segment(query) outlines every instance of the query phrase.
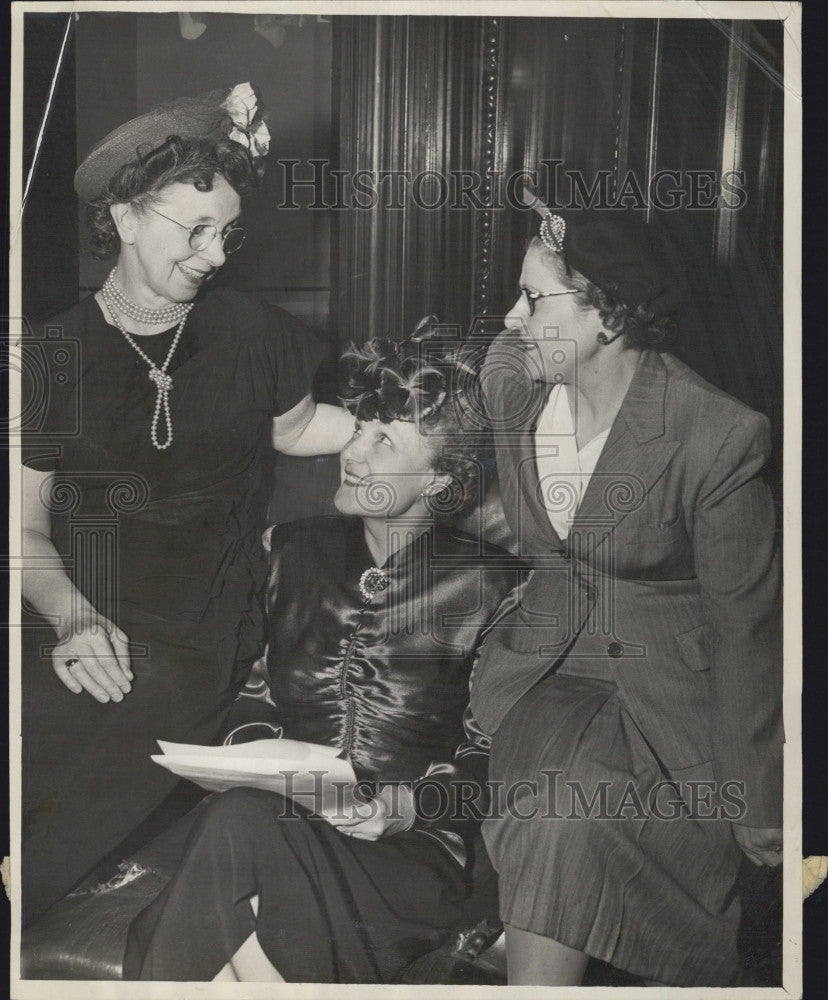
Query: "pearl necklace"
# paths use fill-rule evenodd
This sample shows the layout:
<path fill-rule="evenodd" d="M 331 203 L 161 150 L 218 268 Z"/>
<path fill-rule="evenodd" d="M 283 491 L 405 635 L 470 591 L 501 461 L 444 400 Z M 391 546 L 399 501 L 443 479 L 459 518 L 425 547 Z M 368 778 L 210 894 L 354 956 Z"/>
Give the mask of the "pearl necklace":
<path fill-rule="evenodd" d="M 149 366 L 149 378 L 157 386 L 157 394 L 150 434 L 152 443 L 157 450 L 166 450 L 172 444 L 173 436 L 169 404 L 169 393 L 173 386 L 173 381 L 167 370 L 180 338 L 188 315 L 194 303 L 188 303 L 183 307 L 184 312 L 163 365 L 159 369 L 153 361 L 137 344 L 131 334 L 127 331 L 117 315 L 117 308 L 106 282 L 101 290 L 102 296 L 113 321 L 128 342 L 138 354 Z M 159 419 L 163 410 L 166 427 L 166 440 L 163 444 L 159 442 L 157 433 Z"/>
<path fill-rule="evenodd" d="M 173 303 L 160 309 L 150 309 L 137 305 L 122 292 L 115 280 L 115 276 L 117 268 L 113 268 L 106 280 L 102 289 L 115 304 L 120 313 L 140 323 L 148 325 L 169 325 L 180 322 L 187 315 L 192 303 Z"/>

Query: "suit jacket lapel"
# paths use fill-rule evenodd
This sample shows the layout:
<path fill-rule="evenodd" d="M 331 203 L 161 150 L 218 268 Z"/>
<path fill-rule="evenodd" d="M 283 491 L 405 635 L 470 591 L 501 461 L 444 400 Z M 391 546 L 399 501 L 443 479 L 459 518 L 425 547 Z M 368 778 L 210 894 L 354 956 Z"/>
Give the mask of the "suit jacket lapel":
<path fill-rule="evenodd" d="M 535 381 L 526 384 L 518 383 L 509 391 L 527 393 L 530 400 L 530 406 L 519 428 L 514 433 L 513 444 L 498 450 L 498 464 L 501 475 L 501 492 L 505 503 L 519 514 L 517 525 L 512 526 L 522 554 L 528 556 L 542 552 L 563 550 L 563 542 L 554 530 L 548 517 L 540 496 L 540 486 L 536 463 L 534 432 L 548 396 L 549 387 L 542 387 Z"/>
<path fill-rule="evenodd" d="M 542 498 L 536 460 L 534 430 L 525 430 L 520 448 L 521 460 L 521 477 L 519 487 L 525 513 L 524 521 L 534 534 L 532 551 L 537 551 L 538 544 L 544 551 L 553 550 L 562 550 L 565 545 L 554 529 L 546 511 Z"/>
<path fill-rule="evenodd" d="M 667 383 L 667 370 L 659 354 L 649 349 L 643 353 L 577 512 L 569 538 L 571 544 L 574 535 L 578 535 L 578 546 L 583 553 L 589 551 L 621 522 L 626 515 L 639 507 L 679 447 L 680 442 L 665 439 L 665 403 Z"/>

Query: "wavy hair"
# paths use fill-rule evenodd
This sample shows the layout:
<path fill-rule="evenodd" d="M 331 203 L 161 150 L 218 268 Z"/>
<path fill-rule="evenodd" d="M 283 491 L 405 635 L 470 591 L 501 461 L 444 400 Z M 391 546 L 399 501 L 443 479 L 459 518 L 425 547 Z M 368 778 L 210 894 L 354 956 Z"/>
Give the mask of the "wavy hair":
<path fill-rule="evenodd" d="M 529 243 L 530 248 L 537 249 L 565 285 L 577 292 L 573 299 L 583 308 L 593 308 L 599 313 L 604 327 L 612 332 L 623 334 L 627 345 L 637 349 L 657 348 L 669 337 L 675 333 L 676 323 L 672 316 L 657 317 L 642 305 L 632 306 L 617 298 L 612 288 L 601 289 L 566 263 L 565 256 L 552 252 L 536 235 Z"/>
<path fill-rule="evenodd" d="M 175 183 L 191 184 L 201 191 L 212 190 L 214 177 L 220 175 L 242 197 L 257 186 L 264 168 L 260 160 L 255 163 L 242 145 L 229 139 L 188 138 L 172 135 L 160 146 L 145 153 L 140 152 L 136 159 L 119 167 L 110 179 L 104 193 L 87 205 L 87 221 L 91 230 L 91 253 L 100 260 L 113 255 L 120 249 L 120 240 L 110 212 L 111 205 L 129 202 L 143 209 L 166 187 Z"/>
<path fill-rule="evenodd" d="M 377 337 L 359 346 L 352 344 L 341 359 L 341 401 L 357 419 L 363 421 L 378 420 L 386 424 L 396 420 L 414 423 L 422 436 L 433 438 L 431 449 L 435 472 L 448 476 L 450 481 L 446 488 L 427 500 L 434 517 L 451 518 L 470 508 L 477 500 L 479 488 L 479 458 L 488 445 L 488 436 L 471 417 L 479 393 L 478 368 L 470 352 L 451 344 L 439 343 L 440 329 L 435 317 L 429 316 L 420 321 L 411 336 L 401 341 Z"/>

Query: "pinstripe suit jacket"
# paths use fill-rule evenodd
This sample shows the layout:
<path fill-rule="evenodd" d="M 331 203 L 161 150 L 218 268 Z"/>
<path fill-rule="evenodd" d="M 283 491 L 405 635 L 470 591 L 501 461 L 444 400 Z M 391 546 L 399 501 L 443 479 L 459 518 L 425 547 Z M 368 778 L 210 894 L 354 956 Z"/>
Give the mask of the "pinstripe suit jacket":
<path fill-rule="evenodd" d="M 484 372 L 485 400 L 495 430 L 503 505 L 521 554 L 533 569 L 528 579 L 505 602 L 484 643 L 472 681 L 472 710 L 483 729 L 494 734 L 507 711 L 550 670 L 613 678 L 622 702 L 665 769 L 675 775 L 711 770 L 716 781 L 744 781 L 748 811 L 740 823 L 761 827 L 780 826 L 782 776 L 780 562 L 771 495 L 761 475 L 771 450 L 768 420 L 709 384 L 672 356 L 644 351 L 565 542 L 556 535 L 542 506 L 532 433 L 549 391 L 515 363 L 517 347 L 503 334 L 490 348 Z"/>

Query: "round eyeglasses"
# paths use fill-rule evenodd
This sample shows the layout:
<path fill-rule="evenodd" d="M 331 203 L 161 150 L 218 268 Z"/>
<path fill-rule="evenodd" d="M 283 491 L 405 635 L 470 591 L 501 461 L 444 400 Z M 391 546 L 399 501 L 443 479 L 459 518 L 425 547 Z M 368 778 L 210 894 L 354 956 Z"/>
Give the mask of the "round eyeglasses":
<path fill-rule="evenodd" d="M 201 251 L 206 249 L 218 235 L 221 240 L 223 252 L 228 255 L 233 253 L 240 249 L 244 241 L 246 233 L 244 229 L 240 227 L 230 228 L 221 234 L 213 224 L 201 224 L 191 227 L 187 226 L 147 205 L 153 213 L 175 224 L 189 233 L 188 244 L 193 251 Z"/>
<path fill-rule="evenodd" d="M 562 295 L 573 294 L 578 290 L 574 289 L 569 289 L 544 293 L 540 292 L 534 292 L 524 286 L 519 286 L 519 291 L 521 298 L 525 301 L 528 311 L 530 317 L 534 315 L 535 307 L 535 303 L 542 298 Z"/>

